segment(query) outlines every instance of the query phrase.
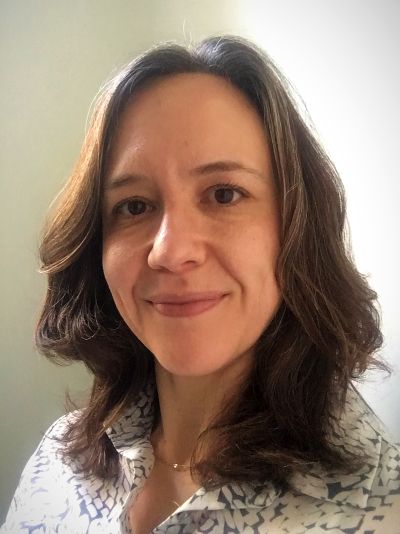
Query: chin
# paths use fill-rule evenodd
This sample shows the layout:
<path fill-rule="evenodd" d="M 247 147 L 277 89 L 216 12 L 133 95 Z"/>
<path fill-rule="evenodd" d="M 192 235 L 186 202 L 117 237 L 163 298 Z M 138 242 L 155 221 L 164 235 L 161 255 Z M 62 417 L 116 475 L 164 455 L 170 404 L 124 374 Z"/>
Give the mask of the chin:
<path fill-rule="evenodd" d="M 244 367 L 248 368 L 249 364 L 247 359 L 240 356 L 236 357 L 229 356 L 226 354 L 222 355 L 217 359 L 215 355 L 207 360 L 199 354 L 192 352 L 190 358 L 187 357 L 187 353 L 177 358 L 176 350 L 170 358 L 165 355 L 156 358 L 159 365 L 168 372 L 176 376 L 187 377 L 204 377 L 227 372 L 236 368 L 239 372 Z"/>
<path fill-rule="evenodd" d="M 213 366 L 198 365 L 194 361 L 192 365 L 186 361 L 182 362 L 172 361 L 174 362 L 157 359 L 158 364 L 166 371 L 175 376 L 186 377 L 196 377 L 207 376 L 219 371 L 221 368 Z"/>

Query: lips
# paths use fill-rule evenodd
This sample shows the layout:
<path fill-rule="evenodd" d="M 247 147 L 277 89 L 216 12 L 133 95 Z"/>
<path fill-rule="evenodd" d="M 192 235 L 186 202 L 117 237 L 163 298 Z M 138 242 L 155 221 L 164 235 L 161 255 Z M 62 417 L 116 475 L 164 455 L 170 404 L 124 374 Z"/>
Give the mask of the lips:
<path fill-rule="evenodd" d="M 162 303 L 163 304 L 183 304 L 193 302 L 218 299 L 224 295 L 224 293 L 216 291 L 210 291 L 208 292 L 189 292 L 181 295 L 170 293 L 165 293 L 156 295 L 148 299 L 150 301 L 154 304 Z"/>
<path fill-rule="evenodd" d="M 162 294 L 154 296 L 149 300 L 153 306 L 155 310 L 163 315 L 172 317 L 191 316 L 207 311 L 216 306 L 227 295 L 221 292 L 205 292 L 201 293 L 188 293 L 180 295 L 174 294 Z"/>

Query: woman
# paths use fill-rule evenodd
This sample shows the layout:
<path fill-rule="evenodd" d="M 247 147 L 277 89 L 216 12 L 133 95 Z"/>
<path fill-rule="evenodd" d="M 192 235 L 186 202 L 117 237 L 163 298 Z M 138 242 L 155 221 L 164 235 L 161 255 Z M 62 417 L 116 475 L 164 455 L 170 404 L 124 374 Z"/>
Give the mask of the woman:
<path fill-rule="evenodd" d="M 374 294 L 353 264 L 344 239 L 345 199 L 336 170 L 297 111 L 286 82 L 269 58 L 249 42 L 235 37 L 215 37 L 190 50 L 176 45 L 159 46 L 133 61 L 103 88 L 77 165 L 45 229 L 41 251 L 44 272 L 48 273 L 48 292 L 37 330 L 37 347 L 50 358 L 83 361 L 95 377 L 88 407 L 68 413 L 53 424 L 26 466 L 3 528 L 3 532 L 263 532 L 395 532 L 400 511 L 400 453 L 351 383 L 372 366 L 387 368 L 374 357 L 382 342 Z"/>

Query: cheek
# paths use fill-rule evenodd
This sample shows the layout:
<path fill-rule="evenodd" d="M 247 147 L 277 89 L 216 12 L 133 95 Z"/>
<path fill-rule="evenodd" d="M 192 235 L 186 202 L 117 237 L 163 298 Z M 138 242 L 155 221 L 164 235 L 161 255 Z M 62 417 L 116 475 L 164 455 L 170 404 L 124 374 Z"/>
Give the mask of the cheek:
<path fill-rule="evenodd" d="M 253 302 L 254 306 L 254 310 L 258 309 L 262 316 L 266 313 L 268 317 L 273 313 L 280 303 L 281 298 L 281 294 L 276 277 L 276 271 L 277 261 L 280 250 L 280 245 L 277 232 L 271 226 L 267 226 L 271 231 L 265 232 L 265 226 L 254 226 L 240 247 L 237 247 L 236 260 L 236 265 L 240 267 L 241 276 L 246 290 L 249 295 L 249 302 Z"/>
<path fill-rule="evenodd" d="M 278 232 L 275 224 L 268 220 L 258 224 L 247 225 L 246 231 L 241 231 L 231 235 L 230 238 L 225 240 L 226 245 L 230 248 L 232 254 L 235 261 L 243 273 L 247 271 L 257 277 L 258 281 L 265 279 L 270 279 L 271 275 L 275 270 L 280 249 Z"/>
<path fill-rule="evenodd" d="M 106 241 L 103 244 L 102 262 L 104 275 L 111 292 L 114 298 L 118 295 L 122 299 L 126 298 L 126 290 L 131 291 L 132 285 L 137 276 L 137 272 L 139 265 L 139 254 L 130 248 L 118 242 Z"/>

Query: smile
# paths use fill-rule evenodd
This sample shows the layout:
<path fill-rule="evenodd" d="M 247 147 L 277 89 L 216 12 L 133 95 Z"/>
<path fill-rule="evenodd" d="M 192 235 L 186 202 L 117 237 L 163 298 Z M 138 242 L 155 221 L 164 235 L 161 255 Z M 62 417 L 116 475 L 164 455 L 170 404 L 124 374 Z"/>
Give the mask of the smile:
<path fill-rule="evenodd" d="M 194 316 L 207 311 L 215 307 L 220 302 L 221 302 L 225 295 L 222 295 L 216 298 L 177 303 L 161 302 L 156 303 L 151 301 L 151 303 L 156 311 L 165 316 L 176 317 L 185 317 Z"/>

